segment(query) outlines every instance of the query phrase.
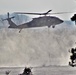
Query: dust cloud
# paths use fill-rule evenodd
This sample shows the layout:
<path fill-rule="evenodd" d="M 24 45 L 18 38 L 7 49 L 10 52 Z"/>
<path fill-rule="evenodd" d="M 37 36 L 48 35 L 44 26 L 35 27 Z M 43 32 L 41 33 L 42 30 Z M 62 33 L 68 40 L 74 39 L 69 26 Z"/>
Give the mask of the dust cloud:
<path fill-rule="evenodd" d="M 69 25 L 65 22 L 62 24 L 58 25 L 54 28 L 40 27 L 42 28 L 31 28 L 23 29 L 20 34 L 18 29 L 12 29 L 4 28 L 0 29 L 0 66 L 23 66 L 27 65 L 31 66 L 44 65 L 68 65 L 69 60 L 70 56 L 70 52 L 69 54 L 68 50 L 75 46 L 76 36 L 76 29 L 75 25 Z"/>

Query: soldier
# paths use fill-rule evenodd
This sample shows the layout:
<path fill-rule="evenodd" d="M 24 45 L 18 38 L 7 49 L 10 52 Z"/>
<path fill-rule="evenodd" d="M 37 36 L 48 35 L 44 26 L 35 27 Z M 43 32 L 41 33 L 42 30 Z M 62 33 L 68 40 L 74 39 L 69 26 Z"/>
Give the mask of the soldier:
<path fill-rule="evenodd" d="M 75 58 L 76 60 L 76 48 L 74 49 L 73 47 L 71 50 L 72 56 L 71 54 L 70 58 L 73 65 Z"/>
<path fill-rule="evenodd" d="M 21 75 L 32 75 L 31 69 L 26 67 L 25 68 L 22 74 L 18 74 Z"/>
<path fill-rule="evenodd" d="M 25 68 L 23 74 L 25 74 L 30 75 L 31 71 L 31 69 L 26 67 Z"/>

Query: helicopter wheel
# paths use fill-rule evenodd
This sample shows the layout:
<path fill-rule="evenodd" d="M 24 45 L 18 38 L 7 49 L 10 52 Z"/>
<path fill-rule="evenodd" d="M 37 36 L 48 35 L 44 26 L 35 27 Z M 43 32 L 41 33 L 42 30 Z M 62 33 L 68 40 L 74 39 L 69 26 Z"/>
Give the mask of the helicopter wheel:
<path fill-rule="evenodd" d="M 52 27 L 53 28 L 55 28 L 54 24 Z"/>

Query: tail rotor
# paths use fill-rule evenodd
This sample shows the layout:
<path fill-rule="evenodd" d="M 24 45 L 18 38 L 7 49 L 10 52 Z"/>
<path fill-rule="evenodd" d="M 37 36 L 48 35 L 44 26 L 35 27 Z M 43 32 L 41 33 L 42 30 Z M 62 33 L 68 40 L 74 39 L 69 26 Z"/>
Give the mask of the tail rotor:
<path fill-rule="evenodd" d="M 11 17 L 10 16 L 9 11 L 7 14 L 7 18 L 6 19 L 2 19 L 2 21 L 3 21 L 15 18 L 15 16 Z"/>

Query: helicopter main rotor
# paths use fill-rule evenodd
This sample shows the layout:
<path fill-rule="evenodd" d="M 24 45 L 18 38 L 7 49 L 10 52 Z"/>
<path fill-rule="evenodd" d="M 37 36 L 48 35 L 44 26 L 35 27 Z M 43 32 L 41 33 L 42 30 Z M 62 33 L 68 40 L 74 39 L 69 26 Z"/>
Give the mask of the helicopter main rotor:
<path fill-rule="evenodd" d="M 49 15 L 52 14 L 50 15 L 59 14 L 65 14 L 74 13 L 76 11 L 72 12 L 62 12 L 50 13 L 49 12 L 53 11 L 51 10 L 48 11 L 44 13 L 33 13 L 21 12 L 14 12 L 17 14 L 24 14 L 37 15 L 44 15 L 45 16 L 49 14 Z"/>
<path fill-rule="evenodd" d="M 45 17 L 48 13 L 49 15 L 49 12 L 53 11 L 51 10 L 48 11 L 44 13 L 31 13 L 23 12 L 25 13 L 21 12 L 14 12 L 17 14 L 26 14 L 37 15 L 45 15 Z"/>

